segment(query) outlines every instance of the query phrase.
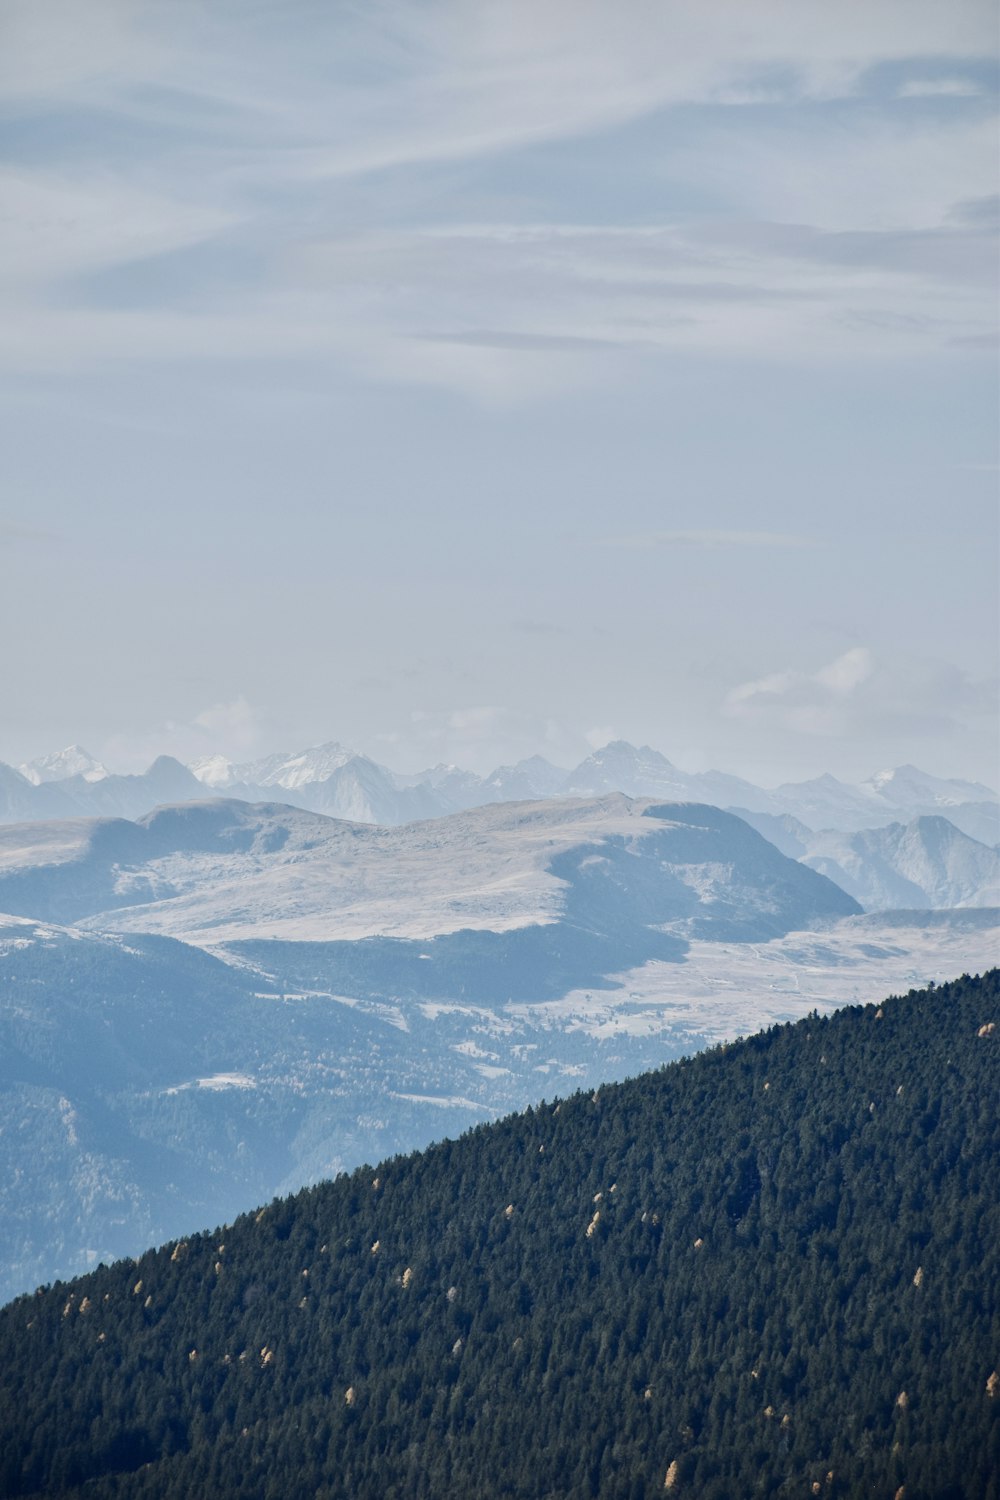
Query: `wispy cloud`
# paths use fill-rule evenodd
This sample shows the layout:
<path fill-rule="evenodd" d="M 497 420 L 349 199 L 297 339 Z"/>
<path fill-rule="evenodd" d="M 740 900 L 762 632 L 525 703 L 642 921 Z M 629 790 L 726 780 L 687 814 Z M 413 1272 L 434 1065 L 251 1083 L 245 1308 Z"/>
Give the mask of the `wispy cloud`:
<path fill-rule="evenodd" d="M 198 713 L 193 720 L 194 725 L 203 730 L 216 741 L 223 744 L 232 752 L 247 752 L 259 744 L 262 732 L 261 714 L 242 695 L 232 700 L 212 705 Z"/>
<path fill-rule="evenodd" d="M 770 718 L 784 729 L 807 734 L 829 734 L 838 731 L 843 720 L 845 704 L 859 687 L 871 677 L 875 669 L 875 660 L 867 647 L 856 647 L 812 673 L 796 670 L 780 671 L 739 685 L 728 693 L 723 710 L 733 718 Z"/>
<path fill-rule="evenodd" d="M 975 80 L 958 76 L 908 80 L 898 91 L 898 98 L 958 98 L 973 97 L 982 93 L 982 89 Z"/>
<path fill-rule="evenodd" d="M 973 677 L 951 662 L 906 657 L 891 663 L 879 661 L 870 648 L 859 645 L 812 672 L 788 668 L 739 685 L 730 691 L 721 707 L 728 717 L 755 723 L 774 732 L 835 738 L 857 736 L 862 740 L 886 733 L 903 739 L 907 736 L 956 735 L 964 726 L 995 714 L 996 683 Z"/>
<path fill-rule="evenodd" d="M 690 548 L 711 550 L 733 548 L 801 550 L 816 547 L 816 539 L 801 535 L 765 531 L 721 529 L 665 530 L 601 539 L 598 544 L 605 547 L 647 551 L 677 548 L 683 549 Z"/>
<path fill-rule="evenodd" d="M 397 746 L 415 768 L 434 763 L 456 764 L 484 774 L 496 768 L 497 764 L 511 764 L 540 752 L 558 763 L 571 762 L 581 754 L 581 737 L 554 719 L 503 705 L 471 704 L 445 709 L 420 709 L 411 711 L 409 725 L 403 734 L 396 732 L 382 742 Z"/>
<path fill-rule="evenodd" d="M 0 242 L 0 285 L 14 288 L 19 296 L 32 286 L 48 286 L 61 280 L 157 256 L 204 242 L 235 222 L 235 216 L 208 203 L 197 204 L 177 196 L 160 195 L 108 179 L 107 175 L 74 176 L 39 170 L 0 168 L 0 219 L 5 227 Z"/>
<path fill-rule="evenodd" d="M 113 735 L 101 745 L 101 756 L 107 764 L 128 772 L 143 772 L 159 754 L 169 754 L 184 762 L 219 753 L 238 759 L 259 747 L 265 731 L 263 716 L 244 697 L 240 696 L 231 701 L 212 704 L 186 721 L 168 719 L 150 727 Z"/>
<path fill-rule="evenodd" d="M 32 121 L 72 117 L 0 173 L 0 283 L 7 369 L 69 369 L 109 360 L 328 358 L 370 378 L 447 387 L 486 401 L 522 400 L 591 380 L 614 381 L 638 360 L 703 354 L 802 359 L 900 355 L 967 346 L 979 337 L 993 292 L 988 225 L 947 215 L 954 202 L 980 200 L 994 185 L 995 134 L 978 101 L 967 103 L 963 63 L 993 50 L 992 28 L 977 1 L 881 0 L 857 10 L 848 29 L 830 8 L 797 0 L 709 0 L 695 8 L 628 0 L 612 14 L 603 0 L 485 0 L 471 7 L 458 0 L 379 0 L 369 7 L 260 4 L 246 8 L 116 0 L 8 0 L 0 75 L 0 105 L 30 139 Z M 658 136 L 648 164 L 658 205 L 688 193 L 711 202 L 702 212 L 666 213 L 658 223 L 535 222 L 516 192 L 497 193 L 490 163 L 545 143 L 581 141 L 644 119 Z M 943 102 L 934 119 L 913 119 L 894 96 L 852 112 L 861 83 L 879 64 L 929 58 L 934 67 L 898 86 L 900 97 L 932 89 Z M 158 259 L 142 299 L 123 309 L 86 278 Z M 835 130 L 798 104 L 843 102 Z M 695 104 L 703 111 L 698 133 L 663 124 Z M 218 244 L 223 271 L 210 277 L 192 250 Z M 252 275 L 226 277 L 227 254 L 254 266 Z M 760 109 L 763 100 L 782 103 L 778 120 Z"/>

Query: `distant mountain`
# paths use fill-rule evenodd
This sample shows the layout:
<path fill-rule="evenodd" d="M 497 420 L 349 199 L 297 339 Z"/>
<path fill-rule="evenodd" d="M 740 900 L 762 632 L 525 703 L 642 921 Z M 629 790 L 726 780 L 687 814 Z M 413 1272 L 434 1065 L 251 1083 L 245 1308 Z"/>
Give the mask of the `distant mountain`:
<path fill-rule="evenodd" d="M 843 828 L 852 829 L 874 825 L 893 814 L 884 806 L 876 806 L 872 798 L 859 788 L 847 785 L 828 773 L 807 781 L 781 784 L 770 793 L 769 802 L 771 811 L 789 813 L 812 828 Z"/>
<path fill-rule="evenodd" d="M 1000 1278 L 1000 1139 L 995 1108 L 1000 978 L 996 972 L 761 1033 L 619 1085 L 586 1090 L 407 1158 L 396 1157 L 145 1254 L 19 1300 L 0 1313 L 0 1486 L 4 1495 L 143 1500 L 266 1500 L 279 1496 L 411 1497 L 415 1500 L 698 1497 L 806 1496 L 992 1500 L 1000 1471 L 1000 1383 L 996 1287 Z M 146 1124 L 152 1151 L 172 1116 L 202 1112 L 204 1149 L 239 1169 L 239 1146 L 218 1136 L 208 1079 L 158 1101 Z M 83 1129 L 65 1109 L 62 1140 Z"/>
<path fill-rule="evenodd" d="M 829 830 L 815 832 L 795 818 L 732 808 L 733 813 L 743 818 L 788 857 L 797 859 L 820 871 L 853 896 L 868 910 L 917 909 L 949 909 L 1000 906 L 1000 851 L 970 838 L 943 816 L 924 815 L 905 825 L 898 823 L 852 833 Z"/>
<path fill-rule="evenodd" d="M 354 821 L 391 825 L 436 816 L 451 810 L 445 784 L 447 777 L 429 773 L 417 778 L 398 778 L 385 768 L 333 741 L 301 752 L 278 754 L 238 765 L 215 756 L 195 763 L 191 769 L 206 786 L 242 801 L 271 801 L 278 789 L 284 794 L 281 800 L 317 812 Z M 437 768 L 448 773 L 455 768 Z M 478 787 L 480 778 L 470 778 Z"/>
<path fill-rule="evenodd" d="M 36 786 L 48 782 L 64 780 L 71 777 L 81 776 L 85 781 L 92 782 L 102 780 L 110 774 L 106 767 L 78 745 L 72 745 L 61 751 L 46 755 L 23 765 L 19 769 L 26 779 Z"/>
<path fill-rule="evenodd" d="M 266 788 L 282 787 L 287 790 L 295 790 L 327 779 L 354 757 L 356 753 L 334 741 L 297 752 L 279 752 L 257 760 L 235 764 L 219 756 L 205 758 L 192 764 L 191 771 L 207 784 L 218 790 L 238 785 Z"/>
<path fill-rule="evenodd" d="M 733 815 L 740 817 L 764 836 L 789 858 L 799 859 L 809 851 L 811 843 L 817 836 L 814 831 L 792 815 L 753 811 L 744 807 L 734 806 L 728 809 Z"/>
<path fill-rule="evenodd" d="M 825 878 L 785 857 L 744 822 L 715 808 L 634 801 L 617 795 L 602 799 L 495 805 L 391 830 L 343 822 L 287 807 L 221 799 L 160 809 L 135 821 L 61 822 L 0 829 L 0 910 L 62 922 L 85 920 L 101 930 L 156 932 L 202 943 L 261 937 L 314 941 L 401 937 L 418 941 L 471 929 L 496 933 L 528 932 L 517 943 L 562 954 L 572 972 L 576 932 L 591 931 L 615 968 L 676 946 L 676 935 L 754 940 L 858 910 L 854 901 Z"/>
<path fill-rule="evenodd" d="M 981 844 L 963 834 L 944 817 L 922 816 L 905 825 L 897 824 L 847 835 L 829 832 L 812 836 L 801 859 L 827 876 L 869 909 L 905 908 L 988 907 L 1000 905 L 1000 851 Z"/>
<path fill-rule="evenodd" d="M 613 741 L 586 759 L 568 776 L 563 789 L 566 794 L 578 796 L 597 796 L 618 791 L 630 796 L 652 796 L 677 801 L 688 800 L 690 794 L 689 779 L 661 754 L 647 746 L 638 749 L 623 741 Z"/>
<path fill-rule="evenodd" d="M 27 788 L 12 768 L 0 767 L 0 822 L 80 815 L 139 817 L 165 800 L 223 795 L 251 802 L 281 801 L 334 816 L 393 826 L 498 802 L 623 793 L 630 796 L 739 808 L 776 819 L 787 815 L 810 827 L 851 832 L 924 815 L 944 814 L 964 833 L 986 844 L 1000 843 L 1000 801 L 990 789 L 975 783 L 933 777 L 908 765 L 853 787 L 829 775 L 768 790 L 723 772 L 684 773 L 654 749 L 616 741 L 593 753 L 572 771 L 562 771 L 538 755 L 482 777 L 454 765 L 439 765 L 417 774 L 400 775 L 336 742 L 238 764 L 216 755 L 194 762 L 184 783 L 169 757 L 160 758 L 174 767 L 174 789 L 165 793 L 153 768 L 142 777 L 98 776 L 97 763 L 77 746 L 36 763 L 32 776 L 42 777 L 41 765 L 50 765 L 51 778 Z M 86 757 L 86 770 L 59 777 L 78 757 Z"/>
<path fill-rule="evenodd" d="M 214 791 L 223 791 L 235 781 L 236 765 L 221 753 L 209 756 L 199 758 L 189 763 L 188 768 L 197 779 Z"/>
<path fill-rule="evenodd" d="M 996 794 L 983 784 L 956 779 L 946 779 L 935 777 L 908 764 L 901 767 L 880 772 L 861 785 L 862 789 L 901 811 L 919 812 L 936 805 L 947 815 L 947 809 L 968 803 L 996 801 Z"/>
<path fill-rule="evenodd" d="M 0 765 L 0 824 L 81 816 L 98 817 L 104 815 L 133 818 L 164 802 L 205 798 L 212 794 L 189 770 L 173 757 L 161 756 L 141 775 L 104 775 L 96 779 L 86 774 L 76 774 L 61 779 L 33 783 L 10 767 Z"/>
<path fill-rule="evenodd" d="M 302 783 L 292 790 L 292 796 L 301 806 L 328 816 L 364 823 L 394 826 L 441 815 L 443 801 L 448 800 L 423 784 L 410 788 L 399 788 L 391 772 L 366 757 L 355 755 L 324 779 Z"/>
<path fill-rule="evenodd" d="M 83 813 L 86 809 L 90 814 L 131 817 L 140 816 L 147 810 L 151 799 L 158 805 L 168 802 L 188 801 L 207 797 L 208 792 L 189 770 L 173 757 L 164 755 L 157 758 L 143 775 L 131 776 L 110 775 L 92 784 L 82 777 L 74 777 L 58 784 L 59 788 L 75 798 Z"/>
<path fill-rule="evenodd" d="M 0 762 L 0 821 L 13 822 L 46 816 L 43 800 L 37 797 L 35 784 L 20 772 Z"/>
<path fill-rule="evenodd" d="M 482 777 L 453 765 L 440 764 L 425 771 L 412 775 L 403 775 L 389 772 L 385 773 L 393 785 L 402 792 L 415 794 L 422 799 L 422 804 L 434 807 L 435 811 L 427 815 L 434 816 L 468 809 L 496 799 L 486 791 Z M 401 822 L 408 821 L 404 810 L 410 805 L 404 802 L 400 805 L 401 816 L 391 821 Z"/>
<path fill-rule="evenodd" d="M 947 819 L 961 831 L 980 842 L 994 847 L 1000 844 L 1000 804 L 994 801 L 976 803 L 972 802 L 947 807 L 946 812 Z"/>
<path fill-rule="evenodd" d="M 559 796 L 566 790 L 570 773 L 553 765 L 541 756 L 532 756 L 513 765 L 498 767 L 482 784 L 488 795 L 484 800 L 512 801 L 542 799 Z"/>

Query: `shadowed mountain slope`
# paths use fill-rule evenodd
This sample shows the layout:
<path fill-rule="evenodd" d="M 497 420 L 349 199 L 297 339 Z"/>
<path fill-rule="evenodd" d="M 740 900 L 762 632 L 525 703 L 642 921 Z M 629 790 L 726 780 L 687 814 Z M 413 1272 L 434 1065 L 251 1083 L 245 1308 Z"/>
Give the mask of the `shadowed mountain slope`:
<path fill-rule="evenodd" d="M 816 1494 L 857 1499 L 905 1492 L 906 1500 L 996 1500 L 1000 1470 L 1000 1374 L 996 1373 L 1000 1266 L 1000 1135 L 995 1107 L 1000 977 L 997 973 L 775 1029 L 620 1085 L 544 1106 L 413 1157 L 393 1160 L 271 1205 L 228 1226 L 20 1300 L 0 1313 L 0 1486 L 5 1494 L 173 1499 L 198 1494 L 254 1500 L 297 1494 L 365 1500 L 590 1497 L 649 1500 L 667 1490 L 703 1500 Z"/>

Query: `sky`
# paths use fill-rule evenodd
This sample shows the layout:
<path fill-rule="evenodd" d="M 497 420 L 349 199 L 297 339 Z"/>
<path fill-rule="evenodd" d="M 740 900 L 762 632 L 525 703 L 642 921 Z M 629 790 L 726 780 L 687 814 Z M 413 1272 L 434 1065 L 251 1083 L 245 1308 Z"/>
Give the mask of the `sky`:
<path fill-rule="evenodd" d="M 900 763 L 998 783 L 997 21 L 991 0 L 424 0 L 3 0 L 0 32 L 0 758 L 13 764 L 77 741 L 118 770 L 140 770 L 157 754 L 250 756 L 337 738 L 404 772 L 445 760 L 483 771 L 537 752 L 568 766 L 611 737 L 652 744 L 688 771 L 719 767 L 768 784 L 828 771 L 851 780 Z"/>

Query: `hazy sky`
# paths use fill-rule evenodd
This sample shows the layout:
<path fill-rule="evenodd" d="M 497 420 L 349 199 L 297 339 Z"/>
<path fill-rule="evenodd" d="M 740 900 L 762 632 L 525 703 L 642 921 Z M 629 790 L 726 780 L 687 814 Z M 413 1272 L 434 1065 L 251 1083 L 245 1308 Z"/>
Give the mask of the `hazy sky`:
<path fill-rule="evenodd" d="M 4 0 L 0 11 L 0 367 L 4 482 L 0 510 L 0 759 L 16 762 L 76 739 L 120 769 L 140 769 L 156 752 L 250 754 L 338 737 L 403 770 L 446 759 L 481 769 L 537 751 L 568 764 L 611 735 L 652 743 L 688 770 L 715 765 L 766 781 L 830 770 L 849 778 L 910 759 L 936 772 L 997 781 L 997 74 L 995 0 L 346 0 Z"/>

